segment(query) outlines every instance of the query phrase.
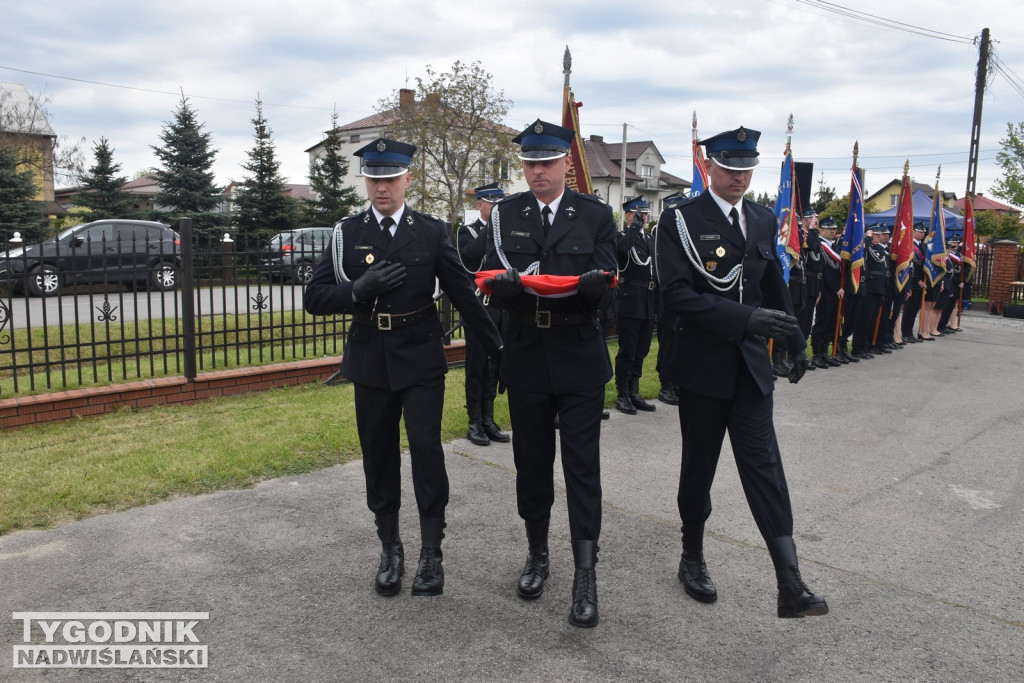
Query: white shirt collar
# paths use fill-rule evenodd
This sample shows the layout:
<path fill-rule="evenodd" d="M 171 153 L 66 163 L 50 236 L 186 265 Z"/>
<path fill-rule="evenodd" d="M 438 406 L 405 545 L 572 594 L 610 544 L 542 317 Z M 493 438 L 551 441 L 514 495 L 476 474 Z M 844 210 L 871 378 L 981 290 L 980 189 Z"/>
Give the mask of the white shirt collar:
<path fill-rule="evenodd" d="M 735 205 L 731 204 L 716 194 L 712 188 L 710 188 L 710 194 L 725 216 L 727 220 L 731 223 L 730 213 L 733 208 L 737 209 L 741 231 L 745 239 L 747 235 L 746 217 L 742 205 L 742 198 Z"/>
<path fill-rule="evenodd" d="M 542 203 L 539 199 L 536 198 L 540 209 L 543 213 L 544 206 L 547 206 L 551 208 L 552 214 L 551 221 L 554 222 L 555 215 L 557 215 L 558 209 L 561 201 L 564 196 L 564 188 L 563 191 L 558 197 L 547 204 Z"/>
<path fill-rule="evenodd" d="M 396 229 L 404 213 L 405 207 L 404 202 L 401 207 L 390 217 L 394 220 Z M 379 225 L 385 216 L 374 207 L 371 205 L 372 211 Z"/>

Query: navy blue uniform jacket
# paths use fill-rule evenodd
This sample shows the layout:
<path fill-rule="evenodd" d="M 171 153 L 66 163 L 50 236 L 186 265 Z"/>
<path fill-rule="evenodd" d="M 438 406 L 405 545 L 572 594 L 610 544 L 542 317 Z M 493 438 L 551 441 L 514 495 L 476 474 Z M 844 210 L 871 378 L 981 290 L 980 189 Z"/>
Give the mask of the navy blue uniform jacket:
<path fill-rule="evenodd" d="M 491 237 L 486 262 L 487 269 L 501 269 L 505 267 L 498 259 L 494 242 L 495 213 L 497 213 L 503 250 L 512 268 L 522 271 L 539 260 L 539 274 L 562 275 L 579 275 L 595 269 L 616 273 L 615 228 L 612 209 L 595 198 L 566 188 L 548 236 L 544 237 L 543 224 L 536 198 L 529 192 L 509 196 L 494 205 L 488 227 Z M 606 384 L 612 376 L 611 364 L 596 313 L 600 300 L 590 301 L 578 294 L 566 297 L 540 299 L 525 292 L 507 301 L 492 296 L 491 301 L 511 310 L 532 315 L 539 307 L 561 313 L 593 315 L 591 322 L 578 325 L 553 326 L 545 329 L 510 321 L 504 337 L 505 345 L 502 356 L 502 377 L 507 386 L 540 393 L 569 393 Z"/>
<path fill-rule="evenodd" d="M 389 246 L 372 212 L 368 209 L 341 222 L 343 241 L 343 269 L 350 281 L 336 282 L 334 263 L 335 246 L 333 241 L 318 264 L 304 294 L 304 307 L 310 314 L 375 313 L 406 314 L 434 305 L 435 278 L 470 327 L 478 334 L 488 354 L 493 354 L 502 346 L 498 331 L 475 293 L 448 235 L 445 223 L 429 215 L 413 211 L 407 205 Z M 447 366 L 443 345 L 443 329 L 436 313 L 416 323 L 385 332 L 370 323 L 352 321 L 341 366 L 343 375 L 354 382 L 394 391 L 404 389 L 445 373 Z M 377 297 L 375 310 L 373 301 L 353 302 L 352 285 L 372 264 L 382 260 L 405 265 L 408 274 L 401 286 Z"/>
<path fill-rule="evenodd" d="M 763 395 L 773 391 L 773 377 L 766 339 L 748 333 L 745 328 L 754 308 L 762 307 L 794 314 L 789 293 L 775 249 L 775 217 L 770 210 L 745 199 L 742 204 L 747 224 L 746 242 L 725 216 L 708 191 L 678 207 L 688 227 L 697 260 L 714 277 L 723 277 L 742 262 L 743 302 L 736 284 L 724 292 L 716 290 L 692 265 L 683 249 L 674 210 L 663 211 L 658 222 L 656 253 L 658 276 L 665 310 L 679 315 L 679 327 L 665 369 L 670 380 L 689 391 L 717 398 L 733 398 L 739 370 L 745 365 Z M 803 352 L 806 342 L 799 331 L 785 343 L 792 352 Z"/>

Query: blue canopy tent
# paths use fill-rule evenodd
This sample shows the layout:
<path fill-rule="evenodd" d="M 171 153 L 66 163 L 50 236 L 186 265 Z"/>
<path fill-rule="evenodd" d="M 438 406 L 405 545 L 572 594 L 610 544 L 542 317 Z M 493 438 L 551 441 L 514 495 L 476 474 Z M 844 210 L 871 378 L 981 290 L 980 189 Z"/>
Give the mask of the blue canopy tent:
<path fill-rule="evenodd" d="M 914 221 L 930 224 L 933 206 L 933 200 L 926 195 L 922 190 L 918 189 L 913 192 L 912 196 Z M 962 237 L 963 229 L 963 216 L 943 206 L 943 211 L 946 227 L 947 237 L 952 234 Z M 869 227 L 873 224 L 881 223 L 891 228 L 894 227 L 897 212 L 897 208 L 893 207 L 887 211 L 865 215 L 865 225 Z"/>

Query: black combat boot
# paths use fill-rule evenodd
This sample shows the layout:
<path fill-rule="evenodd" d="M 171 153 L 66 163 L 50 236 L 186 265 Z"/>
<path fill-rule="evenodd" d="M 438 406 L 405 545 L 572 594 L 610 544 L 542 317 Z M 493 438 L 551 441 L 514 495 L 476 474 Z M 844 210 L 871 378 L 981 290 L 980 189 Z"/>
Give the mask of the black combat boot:
<path fill-rule="evenodd" d="M 708 573 L 703 556 L 703 546 L 704 524 L 688 524 L 684 523 L 682 529 L 682 536 L 683 550 L 680 562 L 678 574 L 679 580 L 683 583 L 686 594 L 698 601 L 709 603 L 717 601 L 717 591 Z"/>
<path fill-rule="evenodd" d="M 629 399 L 630 401 L 636 409 L 647 412 L 652 412 L 656 410 L 656 406 L 642 398 L 639 394 L 639 379 L 635 378 L 630 382 L 629 389 Z"/>
<path fill-rule="evenodd" d="M 826 360 L 824 354 L 817 350 L 815 350 L 810 362 L 810 367 L 814 367 L 824 369 L 830 368 L 831 366 Z"/>
<path fill-rule="evenodd" d="M 813 594 L 803 581 L 800 574 L 795 547 L 792 537 L 785 536 L 769 539 L 767 543 L 775 568 L 778 585 L 778 618 L 801 618 L 807 616 L 818 616 L 828 614 L 828 607 L 824 598 Z"/>
<path fill-rule="evenodd" d="M 486 435 L 491 441 L 499 443 L 507 443 L 511 441 L 511 436 L 503 431 L 495 422 L 493 418 L 494 405 L 493 400 L 484 400 L 482 407 L 482 418 L 481 422 L 483 430 Z"/>
<path fill-rule="evenodd" d="M 588 540 L 572 541 L 572 546 L 576 568 L 572 590 L 573 600 L 568 620 L 571 625 L 583 628 L 590 628 L 596 626 L 599 621 L 595 566 L 597 561 L 598 545 L 596 541 Z"/>
<path fill-rule="evenodd" d="M 443 556 L 440 545 L 444 535 L 443 531 L 445 523 L 443 518 L 429 518 L 421 517 L 420 521 L 422 546 L 412 589 L 412 596 L 435 596 L 443 593 L 444 583 L 444 573 L 442 565 Z"/>
<path fill-rule="evenodd" d="M 469 420 L 468 429 L 466 438 L 476 445 L 481 446 L 489 446 L 490 440 L 483 428 L 481 415 L 479 406 L 468 406 Z"/>
<path fill-rule="evenodd" d="M 658 400 L 670 405 L 678 405 L 679 401 L 677 392 L 674 386 L 669 384 L 662 384 L 662 385 L 658 394 Z"/>
<path fill-rule="evenodd" d="M 629 395 L 628 382 L 623 380 L 617 380 L 616 385 L 618 393 L 615 408 L 621 412 L 630 415 L 637 415 L 637 409 L 633 404 Z"/>
<path fill-rule="evenodd" d="M 375 591 L 382 596 L 392 596 L 400 592 L 402 577 L 404 573 L 404 550 L 399 535 L 399 513 L 376 517 L 377 534 L 382 543 L 382 548 L 379 567 L 375 582 Z"/>
<path fill-rule="evenodd" d="M 541 522 L 526 522 L 526 531 L 529 549 L 525 565 L 517 585 L 518 595 L 525 600 L 532 600 L 538 598 L 542 595 L 545 581 L 549 574 L 549 562 L 548 539 L 549 519 Z"/>

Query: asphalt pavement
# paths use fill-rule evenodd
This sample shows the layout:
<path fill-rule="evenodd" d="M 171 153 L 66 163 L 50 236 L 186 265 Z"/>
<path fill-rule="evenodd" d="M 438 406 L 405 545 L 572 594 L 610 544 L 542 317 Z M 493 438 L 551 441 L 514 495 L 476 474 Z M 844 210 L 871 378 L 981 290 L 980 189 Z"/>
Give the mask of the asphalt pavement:
<path fill-rule="evenodd" d="M 15 669 L 12 648 L 24 644 L 22 620 L 0 620 L 0 681 L 383 681 L 388 680 L 513 681 L 1024 681 L 1024 466 L 1024 330 L 1020 322 L 972 312 L 963 319 L 964 332 L 855 365 L 809 373 L 798 386 L 780 382 L 775 393 L 775 420 L 792 498 L 803 577 L 814 591 L 827 597 L 831 612 L 825 617 L 782 620 L 775 616 L 776 587 L 770 559 L 745 502 L 727 441 L 716 480 L 704 551 L 720 599 L 709 606 L 686 597 L 676 575 L 681 546 L 675 501 L 681 448 L 677 412 L 660 402 L 655 413 L 626 416 L 613 411 L 601 434 L 604 517 L 597 572 L 601 623 L 592 630 L 567 624 L 573 569 L 563 488 L 559 482 L 551 529 L 551 575 L 542 599 L 524 603 L 514 590 L 527 550 L 522 523 L 516 513 L 511 445 L 477 447 L 462 439 L 445 445 L 452 490 L 444 548 L 446 584 L 442 597 L 412 597 L 409 592 L 418 549 L 418 529 L 406 458 L 402 534 L 408 555 L 405 589 L 392 599 L 373 593 L 379 549 L 371 513 L 367 512 L 361 462 L 262 483 L 254 488 L 181 499 L 0 538 L 0 612 L 207 612 L 193 633 L 208 648 L 206 669 Z M 42 643 L 41 631 L 32 630 L 31 644 Z"/>

